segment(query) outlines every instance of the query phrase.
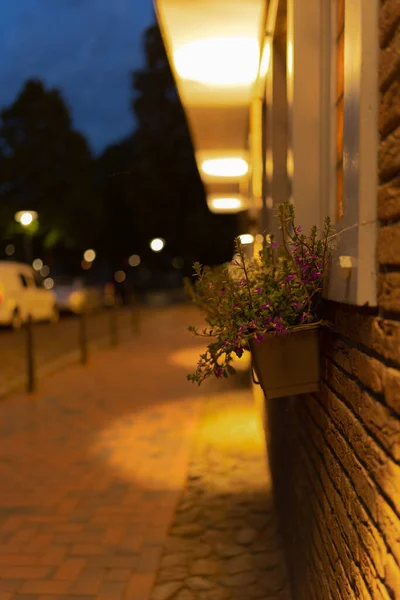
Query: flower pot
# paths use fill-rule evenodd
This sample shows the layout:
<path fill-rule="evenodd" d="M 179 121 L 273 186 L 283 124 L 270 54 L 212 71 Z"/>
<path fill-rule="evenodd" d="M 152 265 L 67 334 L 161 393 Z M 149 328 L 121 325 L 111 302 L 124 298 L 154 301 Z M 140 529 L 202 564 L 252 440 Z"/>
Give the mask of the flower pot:
<path fill-rule="evenodd" d="M 289 335 L 279 337 L 274 334 L 268 334 L 265 340 L 258 344 L 252 341 L 251 348 L 253 363 L 257 377 L 266 397 L 273 398 L 309 393 L 318 391 L 320 375 L 319 364 L 319 327 L 314 325 L 305 325 L 292 330 Z"/>

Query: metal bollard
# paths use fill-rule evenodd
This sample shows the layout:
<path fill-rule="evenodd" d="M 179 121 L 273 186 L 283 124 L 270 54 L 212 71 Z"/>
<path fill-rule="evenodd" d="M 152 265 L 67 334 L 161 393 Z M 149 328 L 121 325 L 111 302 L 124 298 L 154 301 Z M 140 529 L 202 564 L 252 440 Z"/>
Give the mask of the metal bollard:
<path fill-rule="evenodd" d="M 26 347 L 27 369 L 27 393 L 34 393 L 36 390 L 36 374 L 35 370 L 34 349 L 34 345 L 33 324 L 32 317 L 29 313 L 26 324 Z"/>
<path fill-rule="evenodd" d="M 117 346 L 118 344 L 118 329 L 117 314 L 117 310 L 115 306 L 114 306 L 110 308 L 110 336 L 111 346 Z"/>
<path fill-rule="evenodd" d="M 88 350 L 87 327 L 87 313 L 85 308 L 80 315 L 79 330 L 79 337 L 80 357 L 82 366 L 88 364 Z"/>

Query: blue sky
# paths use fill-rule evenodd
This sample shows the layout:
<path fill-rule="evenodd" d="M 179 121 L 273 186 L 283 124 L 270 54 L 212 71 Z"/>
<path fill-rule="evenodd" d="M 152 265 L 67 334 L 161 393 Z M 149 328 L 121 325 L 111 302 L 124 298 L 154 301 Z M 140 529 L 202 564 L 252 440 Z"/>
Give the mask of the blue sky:
<path fill-rule="evenodd" d="M 130 72 L 143 64 L 142 37 L 145 28 L 154 21 L 152 0 L 0 0 L 0 108 L 12 102 L 26 79 L 33 77 L 42 78 L 47 86 L 60 88 L 70 108 L 74 126 L 85 134 L 93 150 L 99 152 L 109 143 L 123 137 L 132 130 L 134 123 L 129 104 L 132 98 Z"/>

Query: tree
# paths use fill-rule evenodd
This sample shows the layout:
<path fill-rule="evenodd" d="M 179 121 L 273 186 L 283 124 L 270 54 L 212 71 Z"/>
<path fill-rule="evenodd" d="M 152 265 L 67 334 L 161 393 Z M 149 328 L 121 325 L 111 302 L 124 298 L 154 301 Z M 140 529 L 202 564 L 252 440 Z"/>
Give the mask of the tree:
<path fill-rule="evenodd" d="M 231 258 L 233 247 L 232 240 L 236 232 L 236 220 L 233 216 L 212 215 L 206 206 L 204 189 L 196 166 L 193 149 L 184 111 L 181 105 L 158 26 L 154 25 L 146 31 L 144 40 L 145 68 L 135 72 L 133 78 L 134 99 L 133 108 L 139 126 L 133 136 L 137 159 L 134 168 L 134 189 L 137 214 L 142 227 L 142 234 L 151 237 L 160 235 L 166 239 L 172 254 L 183 256 L 188 263 L 197 260 L 217 263 Z"/>
<path fill-rule="evenodd" d="M 35 209 L 39 214 L 39 233 L 45 246 L 89 244 L 100 224 L 102 211 L 94 196 L 92 177 L 92 156 L 85 138 L 79 133 L 73 130 L 68 109 L 59 91 L 55 89 L 47 90 L 40 80 L 28 80 L 12 105 L 2 111 L 0 125 L 0 219 L 3 235 L 9 232 L 16 210 Z"/>

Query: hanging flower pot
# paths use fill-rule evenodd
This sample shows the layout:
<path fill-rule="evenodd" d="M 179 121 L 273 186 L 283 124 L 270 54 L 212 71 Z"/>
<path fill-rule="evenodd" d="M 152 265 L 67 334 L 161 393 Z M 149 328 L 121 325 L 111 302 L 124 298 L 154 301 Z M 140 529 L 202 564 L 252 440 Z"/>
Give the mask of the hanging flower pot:
<path fill-rule="evenodd" d="M 319 391 L 319 325 L 305 325 L 292 329 L 289 335 L 279 336 L 270 333 L 266 335 L 264 340 L 259 343 L 251 342 L 251 350 L 255 375 L 267 398 L 276 398 Z"/>
<path fill-rule="evenodd" d="M 197 281 L 195 287 L 187 282 L 187 289 L 195 303 L 203 312 L 208 326 L 201 331 L 193 327 L 188 327 L 194 334 L 206 338 L 206 348 L 199 361 L 195 372 L 187 378 L 199 385 L 210 376 L 225 377 L 235 373 L 233 357 L 241 357 L 245 349 L 251 350 L 255 372 L 267 397 L 280 397 L 317 391 L 319 384 L 319 326 L 323 323 L 317 313 L 330 260 L 333 235 L 328 217 L 321 232 L 314 226 L 306 236 L 295 222 L 294 206 L 285 202 L 279 206 L 278 211 L 282 240 L 280 244 L 271 239 L 258 257 L 248 258 L 238 238 L 236 246 L 238 253 L 230 265 L 211 269 L 196 263 L 194 268 Z"/>

